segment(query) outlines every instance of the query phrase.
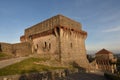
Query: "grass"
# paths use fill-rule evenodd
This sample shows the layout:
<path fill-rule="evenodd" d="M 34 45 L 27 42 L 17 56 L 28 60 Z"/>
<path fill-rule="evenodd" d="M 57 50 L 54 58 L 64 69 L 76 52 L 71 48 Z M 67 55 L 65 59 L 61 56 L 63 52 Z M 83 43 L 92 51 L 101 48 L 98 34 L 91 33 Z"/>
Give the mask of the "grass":
<path fill-rule="evenodd" d="M 4 53 L 0 53 L 0 60 L 8 59 L 9 58 L 13 56 L 11 55 L 9 55 Z"/>
<path fill-rule="evenodd" d="M 3 57 L 9 56 L 7 54 L 1 53 L 0 54 L 0 58 Z"/>
<path fill-rule="evenodd" d="M 36 64 L 33 62 L 37 62 L 49 60 L 45 58 L 30 58 L 25 60 L 24 60 L 18 63 L 16 63 L 12 65 L 5 67 L 1 69 L 0 70 L 0 76 L 9 75 L 21 74 L 35 72 L 45 71 L 59 69 L 66 69 L 63 67 L 56 67 L 48 66 L 40 64 Z"/>

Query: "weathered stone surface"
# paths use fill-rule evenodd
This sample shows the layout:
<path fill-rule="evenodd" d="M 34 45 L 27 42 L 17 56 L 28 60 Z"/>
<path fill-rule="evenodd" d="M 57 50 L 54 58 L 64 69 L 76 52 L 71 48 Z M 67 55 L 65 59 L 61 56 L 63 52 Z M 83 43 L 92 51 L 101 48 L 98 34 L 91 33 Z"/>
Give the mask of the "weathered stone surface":
<path fill-rule="evenodd" d="M 59 78 L 66 77 L 70 74 L 74 73 L 75 72 L 71 72 L 69 69 L 66 73 L 66 70 L 62 69 L 58 69 L 60 70 L 55 70 L 43 72 L 39 72 L 29 73 L 17 75 L 12 75 L 4 76 L 0 76 L 0 80 L 62 80 Z"/>
<path fill-rule="evenodd" d="M 1 52 L 9 55 L 18 56 L 27 56 L 31 54 L 32 52 L 31 48 L 31 44 L 27 42 L 23 42 L 25 43 L 17 43 L 13 44 L 5 43 L 0 43 L 1 47 Z"/>
<path fill-rule="evenodd" d="M 1 51 L 0 52 L 3 52 L 7 54 L 11 54 L 12 52 L 12 44 L 6 43 L 0 43 L 0 49 Z"/>
<path fill-rule="evenodd" d="M 58 40 L 55 35 L 51 34 L 51 35 L 44 36 L 34 39 L 33 40 L 33 45 L 32 50 L 35 55 L 36 53 L 42 56 L 43 55 L 47 56 L 48 54 L 49 56 L 49 57 L 53 58 L 54 60 L 54 58 L 58 60 L 59 60 L 59 55 L 58 57 L 59 51 L 59 50 L 58 46 L 59 48 L 58 44 Z"/>
<path fill-rule="evenodd" d="M 27 56 L 31 54 L 32 54 L 31 45 L 30 43 L 26 42 L 22 43 L 20 43 L 12 44 L 12 49 L 13 47 L 12 54 L 14 54 L 16 56 Z"/>
<path fill-rule="evenodd" d="M 67 62 L 73 62 L 74 61 L 78 63 L 81 67 L 87 67 L 88 65 L 88 61 L 86 57 L 85 41 L 87 35 L 84 35 L 75 31 L 70 30 L 68 29 L 69 30 L 60 29 L 60 45 L 61 49 L 60 47 L 61 53 L 61 61 L 69 63 Z"/>

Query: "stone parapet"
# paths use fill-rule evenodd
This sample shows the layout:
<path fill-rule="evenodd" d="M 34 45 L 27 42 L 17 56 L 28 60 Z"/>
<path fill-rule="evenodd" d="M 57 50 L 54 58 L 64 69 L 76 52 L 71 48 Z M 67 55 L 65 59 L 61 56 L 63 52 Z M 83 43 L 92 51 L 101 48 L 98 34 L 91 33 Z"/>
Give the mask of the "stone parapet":
<path fill-rule="evenodd" d="M 25 32 L 25 36 L 29 37 L 27 36 L 39 33 L 46 31 L 47 31 L 54 28 L 56 26 L 66 26 L 72 29 L 75 29 L 80 30 L 81 28 L 81 24 L 64 16 L 60 15 L 56 15 L 58 16 L 55 16 L 51 18 L 37 24 L 31 27 L 26 29 Z"/>

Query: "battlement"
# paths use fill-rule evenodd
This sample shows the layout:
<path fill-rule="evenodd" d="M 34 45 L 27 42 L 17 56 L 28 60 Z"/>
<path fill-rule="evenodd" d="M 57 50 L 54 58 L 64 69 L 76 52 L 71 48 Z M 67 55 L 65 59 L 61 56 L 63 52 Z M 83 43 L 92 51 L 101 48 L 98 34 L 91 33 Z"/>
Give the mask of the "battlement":
<path fill-rule="evenodd" d="M 46 20 L 35 25 L 31 27 L 26 29 L 25 32 L 25 36 L 29 36 L 35 34 L 41 33 L 45 31 L 47 31 L 54 28 L 54 27 L 59 26 L 65 26 L 71 28 L 69 29 L 81 30 L 81 24 L 78 22 L 66 17 L 62 15 L 59 15 L 55 16 Z"/>

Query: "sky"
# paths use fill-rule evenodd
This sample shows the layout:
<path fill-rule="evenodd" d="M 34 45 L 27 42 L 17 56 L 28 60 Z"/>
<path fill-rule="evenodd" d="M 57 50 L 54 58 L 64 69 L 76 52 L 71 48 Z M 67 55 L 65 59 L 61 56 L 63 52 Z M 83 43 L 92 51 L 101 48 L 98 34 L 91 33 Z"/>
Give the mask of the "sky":
<path fill-rule="evenodd" d="M 19 37 L 24 34 L 24 30 L 29 27 L 38 23 L 49 18 L 58 14 L 61 14 L 79 22 L 82 24 L 82 29 L 88 33 L 88 34 L 87 38 L 85 42 L 88 53 L 94 53 L 97 51 L 98 51 L 103 48 L 107 49 L 115 53 L 120 53 L 120 0 L 0 0 L 0 42 L 15 43 L 16 43 L 20 42 Z"/>

